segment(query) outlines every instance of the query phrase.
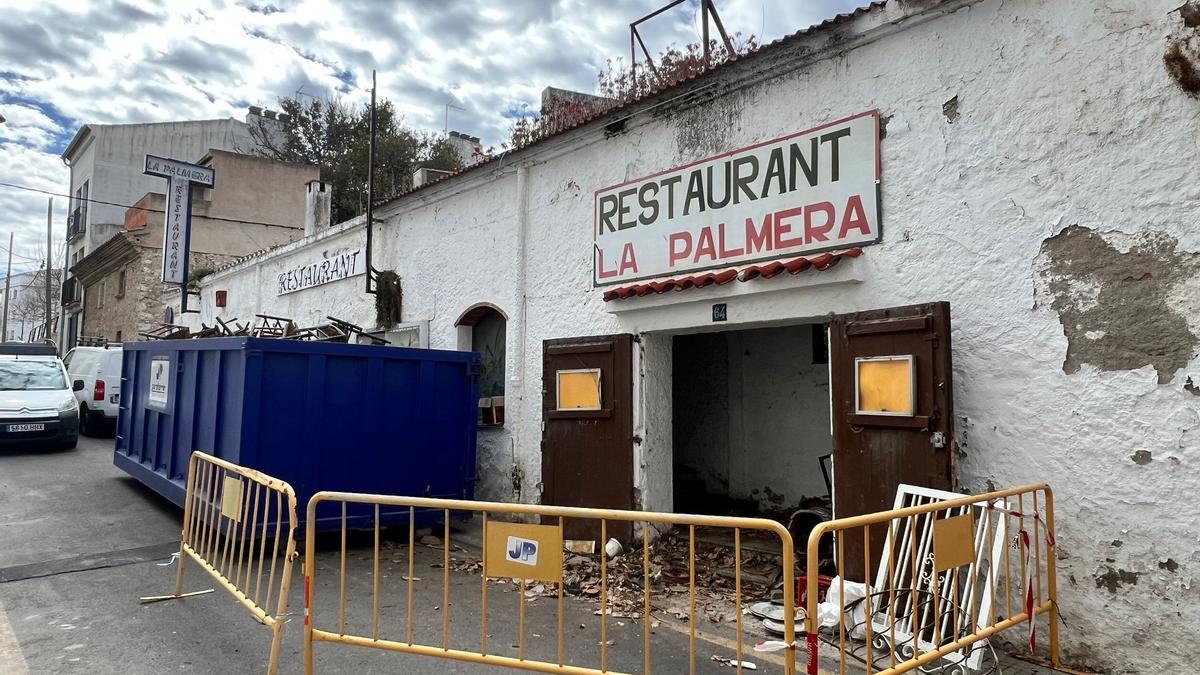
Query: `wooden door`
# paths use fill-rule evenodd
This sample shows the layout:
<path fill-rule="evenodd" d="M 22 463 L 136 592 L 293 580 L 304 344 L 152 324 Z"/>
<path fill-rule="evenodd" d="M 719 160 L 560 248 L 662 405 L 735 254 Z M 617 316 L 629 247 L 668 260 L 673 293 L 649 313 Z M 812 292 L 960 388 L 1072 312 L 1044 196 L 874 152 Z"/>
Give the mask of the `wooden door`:
<path fill-rule="evenodd" d="M 632 335 L 624 334 L 604 336 L 550 340 L 544 342 L 543 373 L 542 503 L 555 505 L 629 510 L 633 508 Z M 564 537 L 568 539 L 600 539 L 600 522 L 566 520 Z M 627 542 L 632 532 L 631 524 L 609 521 L 608 536 Z M 586 399 L 594 392 L 586 391 L 591 377 L 598 377 L 598 394 L 593 402 Z"/>
<path fill-rule="evenodd" d="M 943 302 L 871 311 L 833 317 L 830 326 L 830 350 L 833 427 L 834 492 L 835 517 L 840 518 L 891 509 L 898 484 L 905 483 L 941 490 L 953 490 L 957 481 L 953 448 L 952 380 L 949 303 Z M 863 581 L 863 540 L 852 536 L 844 544 L 847 578 Z M 871 532 L 871 566 L 878 563 L 887 527 L 881 526 Z M 910 372 L 909 406 L 904 405 L 897 375 Z"/>

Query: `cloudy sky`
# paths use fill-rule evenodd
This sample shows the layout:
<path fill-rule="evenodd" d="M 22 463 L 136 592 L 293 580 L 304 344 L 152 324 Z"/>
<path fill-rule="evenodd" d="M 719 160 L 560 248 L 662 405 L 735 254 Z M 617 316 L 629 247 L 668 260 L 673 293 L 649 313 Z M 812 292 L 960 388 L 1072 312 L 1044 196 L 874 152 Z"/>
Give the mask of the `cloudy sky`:
<path fill-rule="evenodd" d="M 368 100 L 371 68 L 379 69 L 379 94 L 395 103 L 411 127 L 441 132 L 448 102 L 462 109 L 450 109 L 450 128 L 481 136 L 486 147 L 504 140 L 516 114 L 536 108 L 540 92 L 546 85 L 594 92 L 597 74 L 609 59 L 628 58 L 629 22 L 661 6 L 666 0 L 178 0 L 171 2 L 128 0 L 0 0 L 0 114 L 8 120 L 0 126 L 0 182 L 66 193 L 70 173 L 58 157 L 81 124 L 243 117 L 249 104 L 275 108 L 278 98 L 302 92 L 319 96 L 332 93 L 354 104 Z M 727 30 L 757 36 L 763 44 L 867 2 L 863 0 L 716 0 Z M 44 255 L 46 196 L 0 186 L 0 237 L 16 232 L 14 269 L 26 268 Z M 646 23 L 640 31 L 652 51 L 699 41 L 698 0 L 690 1 Z M 54 226 L 59 243 L 65 226 L 67 200 L 56 197 Z"/>

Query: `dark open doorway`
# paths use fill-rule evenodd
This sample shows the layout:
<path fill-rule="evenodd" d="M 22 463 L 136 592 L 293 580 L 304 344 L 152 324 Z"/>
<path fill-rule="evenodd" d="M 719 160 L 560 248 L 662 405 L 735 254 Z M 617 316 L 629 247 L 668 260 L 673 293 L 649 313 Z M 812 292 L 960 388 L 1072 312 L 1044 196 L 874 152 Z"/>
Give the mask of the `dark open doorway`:
<path fill-rule="evenodd" d="M 800 507 L 828 506 L 829 488 L 819 460 L 831 452 L 828 354 L 824 324 L 804 324 L 766 328 L 681 335 L 673 337 L 673 475 L 675 511 L 689 513 L 787 516 Z"/>

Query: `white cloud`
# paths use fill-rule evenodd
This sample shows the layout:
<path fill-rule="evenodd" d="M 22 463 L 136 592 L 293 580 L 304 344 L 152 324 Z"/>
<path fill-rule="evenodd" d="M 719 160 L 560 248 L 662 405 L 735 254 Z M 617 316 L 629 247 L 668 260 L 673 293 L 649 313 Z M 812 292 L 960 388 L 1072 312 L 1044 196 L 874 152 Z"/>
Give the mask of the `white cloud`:
<path fill-rule="evenodd" d="M 597 75 L 609 59 L 628 61 L 629 22 L 661 6 L 663 0 L 556 0 L 417 2 L 392 3 L 379 0 L 203 0 L 169 3 L 147 0 L 0 0 L 0 111 L 9 121 L 0 127 L 0 181 L 65 192 L 69 173 L 57 157 L 80 124 L 244 116 L 247 104 L 274 106 L 281 95 L 335 93 L 350 103 L 361 104 L 369 98 L 370 70 L 379 69 L 379 94 L 393 102 L 411 127 L 440 132 L 448 101 L 465 109 L 450 112 L 450 127 L 481 136 L 488 145 L 504 141 L 512 121 L 503 114 L 524 104 L 536 110 L 541 90 L 547 85 L 593 92 Z M 755 35 L 763 44 L 864 3 L 868 0 L 718 0 L 721 17 L 729 31 Z M 0 232 L 17 231 L 17 253 L 34 256 L 44 249 L 45 196 L 0 187 Z M 698 2 L 693 0 L 644 24 L 640 32 L 653 52 L 699 40 Z M 55 227 L 61 231 L 66 211 L 65 199 L 57 199 Z"/>

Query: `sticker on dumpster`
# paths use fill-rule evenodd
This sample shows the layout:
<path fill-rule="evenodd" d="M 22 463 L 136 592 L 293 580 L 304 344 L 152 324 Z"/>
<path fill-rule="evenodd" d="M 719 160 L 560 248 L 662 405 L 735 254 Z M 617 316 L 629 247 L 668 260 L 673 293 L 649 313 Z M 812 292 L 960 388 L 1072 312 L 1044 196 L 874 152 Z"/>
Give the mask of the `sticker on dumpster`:
<path fill-rule="evenodd" d="M 516 523 L 493 522 L 489 521 L 486 526 L 485 574 L 490 577 L 517 578 L 550 582 L 559 582 L 562 577 L 563 544 L 561 527 L 554 525 L 535 525 Z"/>
<path fill-rule="evenodd" d="M 156 356 L 151 358 L 150 367 L 147 406 L 166 412 L 169 396 L 170 372 L 170 356 Z"/>

